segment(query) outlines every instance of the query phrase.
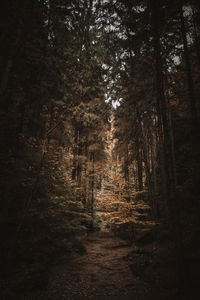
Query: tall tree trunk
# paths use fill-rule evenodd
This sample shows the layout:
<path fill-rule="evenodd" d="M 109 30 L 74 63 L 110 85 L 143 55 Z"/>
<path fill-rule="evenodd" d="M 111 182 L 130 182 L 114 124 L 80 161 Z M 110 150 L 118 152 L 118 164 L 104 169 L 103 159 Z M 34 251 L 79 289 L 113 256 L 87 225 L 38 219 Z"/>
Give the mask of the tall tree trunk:
<path fill-rule="evenodd" d="M 73 159 L 72 174 L 72 180 L 75 180 L 77 177 L 77 167 L 78 151 L 78 129 L 76 123 L 75 125 L 74 134 L 74 138 L 73 153 Z"/>
<path fill-rule="evenodd" d="M 163 159 L 164 169 L 163 167 L 164 172 L 163 176 L 165 181 L 166 203 L 170 221 L 171 228 L 173 233 L 173 237 L 176 251 L 175 252 L 176 258 L 178 263 L 177 267 L 177 271 L 179 278 L 181 284 L 187 281 L 186 277 L 187 269 L 184 258 L 183 251 L 182 231 L 181 230 L 179 214 L 177 200 L 175 197 L 175 186 L 174 181 L 172 178 L 172 173 L 171 142 L 169 130 L 169 126 L 167 116 L 167 112 L 166 101 L 164 93 L 163 71 L 161 51 L 160 30 L 161 26 L 160 13 L 161 8 L 160 3 L 156 3 L 154 0 L 150 0 L 150 9 L 152 13 L 152 28 L 153 40 L 154 52 L 156 79 L 156 91 L 158 118 L 160 114 L 159 126 L 160 124 L 160 139 L 161 159 Z"/>
<path fill-rule="evenodd" d="M 92 166 L 92 170 L 91 183 L 91 208 L 92 218 L 93 220 L 94 212 L 94 153 L 91 153 Z"/>
<path fill-rule="evenodd" d="M 182 0 L 179 1 L 180 5 L 180 15 L 181 29 L 181 33 L 183 42 L 184 52 L 185 65 L 187 78 L 188 89 L 189 95 L 190 104 L 191 118 L 191 124 L 193 132 L 193 134 L 195 133 L 198 127 L 198 119 L 197 110 L 196 99 L 194 90 L 194 86 L 192 78 L 191 66 L 190 62 L 189 55 L 187 40 L 185 24 L 185 22 L 183 14 L 183 9 Z"/>
<path fill-rule="evenodd" d="M 140 154 L 138 158 L 139 159 L 140 171 L 138 175 L 138 178 L 140 178 L 139 183 L 139 191 L 142 191 L 143 189 L 143 176 L 142 171 L 143 168 L 142 163 L 144 159 L 144 161 L 146 177 L 148 188 L 149 194 L 151 199 L 152 192 L 151 194 L 151 187 L 150 170 L 148 156 L 148 148 L 147 137 L 146 137 L 143 129 L 142 122 L 141 114 L 139 113 L 139 109 L 137 103 L 135 103 L 135 108 L 138 121 L 138 132 L 140 132 L 140 145 L 141 149 L 140 150 Z"/>
<path fill-rule="evenodd" d="M 184 49 L 185 66 L 186 70 L 188 89 L 189 95 L 189 99 L 191 118 L 191 128 L 192 132 L 191 137 L 191 144 L 193 152 L 193 175 L 192 173 L 194 185 L 197 191 L 197 193 L 199 193 L 198 184 L 199 186 L 200 172 L 200 160 L 199 156 L 200 144 L 200 140 L 199 123 L 198 116 L 197 103 L 195 94 L 193 81 L 190 61 L 188 48 L 186 30 L 185 26 L 185 22 L 183 14 L 183 9 L 182 0 L 179 0 L 180 6 L 180 13 L 181 31 Z"/>
<path fill-rule="evenodd" d="M 1 79 L 0 84 L 0 95 L 3 95 L 7 87 L 8 83 L 9 76 L 12 68 L 13 63 L 13 59 L 16 52 L 19 46 L 21 34 L 21 24 L 20 24 L 15 37 L 13 43 L 10 47 L 9 55 L 8 56 Z"/>
<path fill-rule="evenodd" d="M 140 145 L 139 138 L 139 128 L 137 128 L 137 130 L 135 134 L 135 146 L 136 160 L 136 164 L 137 180 L 137 188 L 136 186 L 137 191 L 142 191 L 143 189 L 143 182 L 142 165 L 142 161 Z M 140 197 L 141 196 L 137 197 L 140 198 Z"/>
<path fill-rule="evenodd" d="M 193 23 L 194 33 L 194 37 L 196 50 L 197 60 L 198 58 L 199 72 L 200 70 L 200 40 L 197 27 L 195 16 L 194 7 L 192 10 Z"/>
<path fill-rule="evenodd" d="M 158 145 L 157 140 L 157 134 L 156 132 L 152 134 L 151 143 L 150 142 L 151 148 L 151 164 L 152 182 L 152 190 L 153 197 L 152 195 L 153 205 L 153 213 L 156 218 L 159 218 L 160 216 L 159 202 L 158 195 L 158 169 L 157 162 L 158 164 L 157 154 L 157 150 L 156 145 Z"/>
<path fill-rule="evenodd" d="M 126 143 L 125 155 L 124 164 L 124 176 L 125 180 L 129 185 L 129 161 L 128 146 L 128 140 Z"/>
<path fill-rule="evenodd" d="M 155 70 L 156 97 L 157 103 L 158 122 L 159 134 L 160 152 L 160 156 L 162 176 L 162 185 L 163 187 L 162 196 L 165 200 L 167 214 L 170 214 L 171 207 L 170 209 L 171 202 L 174 196 L 174 184 L 172 176 L 173 172 L 172 171 L 171 144 L 171 140 L 170 137 L 168 120 L 167 115 L 168 115 L 166 101 L 164 91 L 163 69 L 162 62 L 161 50 L 159 18 L 160 13 L 159 10 L 159 5 L 156 5 L 154 1 L 151 2 L 152 16 L 152 24 L 153 42 L 154 48 Z"/>

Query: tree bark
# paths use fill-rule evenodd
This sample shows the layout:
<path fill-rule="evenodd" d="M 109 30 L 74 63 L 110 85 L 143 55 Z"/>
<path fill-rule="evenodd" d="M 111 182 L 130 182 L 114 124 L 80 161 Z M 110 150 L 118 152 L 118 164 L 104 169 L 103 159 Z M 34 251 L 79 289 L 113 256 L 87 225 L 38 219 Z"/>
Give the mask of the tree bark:
<path fill-rule="evenodd" d="M 13 59 L 16 52 L 19 46 L 20 39 L 21 33 L 21 29 L 20 26 L 17 32 L 16 36 L 12 45 L 11 46 L 10 53 L 7 60 L 1 79 L 0 84 L 0 95 L 3 95 L 7 87 L 10 73 L 12 68 L 13 63 Z"/>
<path fill-rule="evenodd" d="M 191 119 L 191 124 L 193 132 L 193 134 L 195 133 L 198 127 L 198 119 L 197 110 L 196 99 L 194 90 L 194 86 L 192 78 L 191 66 L 190 62 L 189 55 L 187 40 L 186 33 L 185 22 L 183 14 L 183 11 L 182 0 L 179 1 L 180 5 L 180 17 L 181 29 L 182 41 L 183 39 L 184 54 L 185 64 L 187 79 L 188 88 L 190 105 Z"/>

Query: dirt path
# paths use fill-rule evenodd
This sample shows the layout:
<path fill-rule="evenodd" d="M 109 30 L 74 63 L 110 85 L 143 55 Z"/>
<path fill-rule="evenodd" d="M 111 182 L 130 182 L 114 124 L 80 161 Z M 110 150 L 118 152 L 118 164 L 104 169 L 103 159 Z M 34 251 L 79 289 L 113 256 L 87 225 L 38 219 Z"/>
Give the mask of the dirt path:
<path fill-rule="evenodd" d="M 86 240 L 86 244 L 87 254 L 82 256 L 77 256 L 71 259 L 70 263 L 66 264 L 58 264 L 52 268 L 48 289 L 42 297 L 43 300 L 82 300 L 87 299 L 102 300 L 127 300 L 132 299 L 136 300 L 151 299 L 163 299 L 156 297 L 155 292 L 148 285 L 138 278 L 134 276 L 124 258 L 131 250 L 131 246 L 124 241 L 116 237 L 107 229 L 103 226 L 100 232 L 91 233 Z"/>

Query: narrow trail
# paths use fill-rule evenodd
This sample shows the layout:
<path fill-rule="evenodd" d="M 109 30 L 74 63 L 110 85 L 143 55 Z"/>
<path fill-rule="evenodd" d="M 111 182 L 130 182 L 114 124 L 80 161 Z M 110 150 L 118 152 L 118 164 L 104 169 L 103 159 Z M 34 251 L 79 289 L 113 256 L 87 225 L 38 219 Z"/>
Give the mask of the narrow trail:
<path fill-rule="evenodd" d="M 144 282 L 135 276 L 132 273 L 125 258 L 132 248 L 127 242 L 115 237 L 111 231 L 106 228 L 103 223 L 100 231 L 89 234 L 86 240 L 86 245 L 87 253 L 82 256 L 76 256 L 71 258 L 70 262 L 61 264 L 57 264 L 52 268 L 50 276 L 49 284 L 45 293 L 42 297 L 43 300 L 83 300 L 87 299 L 102 300 L 124 300 L 163 299 L 157 297 L 156 292 Z"/>

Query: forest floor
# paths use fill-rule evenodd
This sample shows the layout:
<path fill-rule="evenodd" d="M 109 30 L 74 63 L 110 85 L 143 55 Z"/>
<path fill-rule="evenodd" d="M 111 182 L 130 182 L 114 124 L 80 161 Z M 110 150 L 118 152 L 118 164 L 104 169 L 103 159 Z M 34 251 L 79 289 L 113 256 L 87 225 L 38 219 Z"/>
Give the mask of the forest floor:
<path fill-rule="evenodd" d="M 79 256 L 77 255 L 71 258 L 70 262 L 65 262 L 65 260 L 58 262 L 52 267 L 47 290 L 41 295 L 41 299 L 46 300 L 78 300 L 89 299 L 98 300 L 102 299 L 106 300 L 126 300 L 133 299 L 135 300 L 168 299 L 166 293 L 159 292 L 157 288 L 148 283 L 137 276 L 131 271 L 127 258 L 130 252 L 133 251 L 133 245 L 116 236 L 106 227 L 104 222 L 102 222 L 100 231 L 91 233 L 88 236 L 85 242 L 86 249 L 87 251 L 85 255 Z"/>
<path fill-rule="evenodd" d="M 118 202 L 108 201 L 112 198 L 109 191 L 103 191 L 97 196 L 96 207 L 97 217 L 94 213 L 93 225 L 95 220 L 101 219 L 99 231 L 91 231 L 92 227 L 78 235 L 74 235 L 63 241 L 65 234 L 66 220 L 66 216 L 62 217 L 63 227 L 57 229 L 54 223 L 44 231 L 46 237 L 49 229 L 56 229 L 55 234 L 49 237 L 59 244 L 56 248 L 52 247 L 52 243 L 40 242 L 33 240 L 31 244 L 23 242 L 18 250 L 22 258 L 17 265 L 16 258 L 10 261 L 7 277 L 0 280 L 1 287 L 5 289 L 0 297 L 0 300 L 99 300 L 185 300 L 200 299 L 196 294 L 200 294 L 199 281 L 200 257 L 199 253 L 200 245 L 199 216 L 192 206 L 181 218 L 184 235 L 184 248 L 180 250 L 184 253 L 185 280 L 181 282 L 177 270 L 177 254 L 173 235 L 165 222 L 155 222 L 151 217 L 148 206 L 144 200 L 140 199 L 134 203 L 134 212 L 130 211 L 131 216 L 127 217 L 125 209 L 127 202 L 121 202 L 121 209 Z M 6 278 L 10 278 L 7 285 Z"/>
<path fill-rule="evenodd" d="M 131 250 L 130 246 L 127 242 L 115 237 L 109 230 L 103 227 L 100 232 L 91 233 L 88 237 L 86 243 L 87 254 L 82 256 L 77 256 L 71 260 L 69 264 L 58 264 L 53 267 L 51 274 L 47 292 L 43 295 L 43 299 L 61 300 L 96 299 L 145 299 L 150 290 L 147 286 L 135 277 L 135 279 L 127 263 L 124 259 Z"/>
<path fill-rule="evenodd" d="M 96 204 L 97 213 L 101 220 L 102 220 L 100 230 L 95 232 L 89 232 L 87 237 L 80 237 L 80 243 L 84 244 L 86 251 L 79 255 L 75 253 L 69 257 L 64 256 L 55 261 L 52 265 L 50 269 L 48 284 L 46 288 L 42 293 L 39 300 L 104 300 L 180 300 L 184 299 L 191 300 L 195 299 L 196 289 L 199 285 L 197 280 L 198 276 L 199 265 L 197 262 L 198 255 L 192 253 L 191 248 L 193 244 L 192 239 L 189 240 L 186 259 L 195 262 L 190 263 L 191 267 L 190 273 L 195 275 L 190 279 L 193 283 L 193 287 L 186 288 L 184 282 L 178 283 L 176 254 L 174 256 L 174 243 L 168 228 L 163 224 L 157 224 L 148 218 L 148 212 L 146 215 L 146 207 L 141 200 L 143 211 L 138 205 L 138 218 L 134 224 L 134 237 L 127 239 L 125 226 L 130 222 L 122 222 L 122 236 L 114 230 L 111 230 L 112 224 L 112 217 L 119 222 L 119 213 L 108 201 L 110 196 L 109 192 L 104 191 L 100 196 Z M 193 223 L 192 228 L 196 227 Z"/>

